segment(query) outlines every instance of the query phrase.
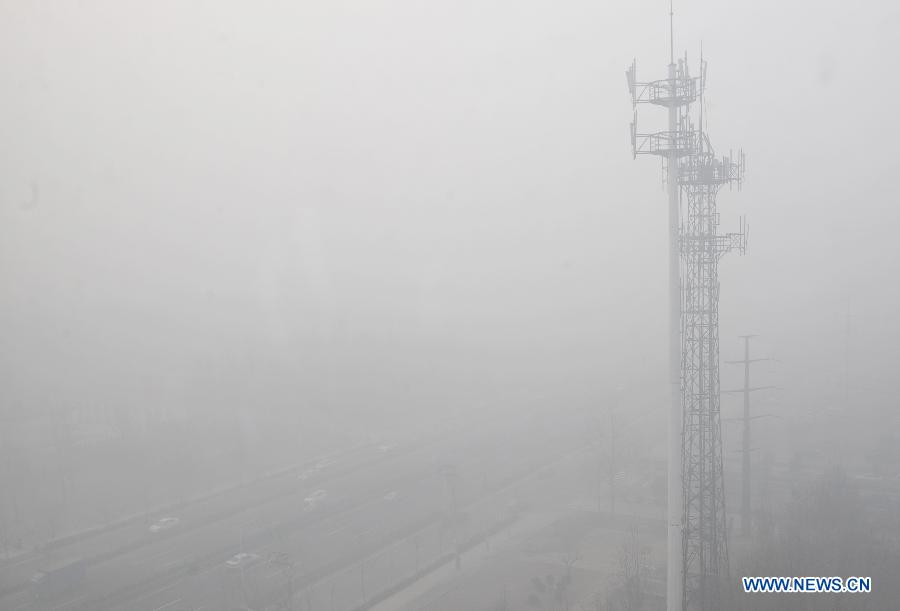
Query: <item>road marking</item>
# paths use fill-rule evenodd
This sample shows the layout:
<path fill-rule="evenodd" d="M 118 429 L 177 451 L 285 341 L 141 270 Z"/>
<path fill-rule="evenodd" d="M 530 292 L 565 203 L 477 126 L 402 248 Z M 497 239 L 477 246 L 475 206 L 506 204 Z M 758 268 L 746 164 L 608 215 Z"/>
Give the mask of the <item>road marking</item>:
<path fill-rule="evenodd" d="M 142 557 L 139 556 L 132 561 L 131 564 L 138 565 L 145 565 L 148 563 L 153 563 L 161 559 L 171 555 L 178 550 L 167 547 L 167 548 L 154 554 L 148 556 Z"/>
<path fill-rule="evenodd" d="M 24 557 L 14 562 L 10 563 L 4 563 L 1 568 L 5 570 L 9 568 L 14 568 L 26 564 L 35 562 L 39 560 L 39 556 L 33 555 L 30 553 L 26 552 Z"/>
<path fill-rule="evenodd" d="M 131 599 L 130 603 L 136 603 L 137 601 L 146 599 L 156 595 L 160 593 L 173 588 L 177 586 L 185 580 L 182 578 L 174 582 L 146 593 L 136 598 Z"/>
<path fill-rule="evenodd" d="M 178 598 L 178 599 L 172 601 L 161 606 L 155 608 L 154 611 L 160 611 L 167 608 L 180 602 L 182 602 L 182 598 Z"/>
<path fill-rule="evenodd" d="M 68 606 L 82 601 L 86 599 L 87 597 L 85 594 L 75 599 L 67 601 L 61 604 L 51 608 L 51 611 L 54 611 L 68 607 Z"/>

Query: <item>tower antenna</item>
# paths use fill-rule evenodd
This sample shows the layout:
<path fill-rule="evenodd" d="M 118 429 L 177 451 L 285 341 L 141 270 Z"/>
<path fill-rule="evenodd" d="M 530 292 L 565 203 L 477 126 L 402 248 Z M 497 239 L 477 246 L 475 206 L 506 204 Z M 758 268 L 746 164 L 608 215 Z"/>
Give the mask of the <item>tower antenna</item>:
<path fill-rule="evenodd" d="M 670 0 L 670 64 L 674 64 L 674 19 L 673 4 L 673 0 Z"/>
<path fill-rule="evenodd" d="M 699 136 L 698 140 L 699 152 L 703 152 L 704 115 L 704 98 L 705 76 L 703 53 L 703 45 L 701 39 L 700 46 L 700 63 L 699 86 L 699 117 L 698 122 Z"/>

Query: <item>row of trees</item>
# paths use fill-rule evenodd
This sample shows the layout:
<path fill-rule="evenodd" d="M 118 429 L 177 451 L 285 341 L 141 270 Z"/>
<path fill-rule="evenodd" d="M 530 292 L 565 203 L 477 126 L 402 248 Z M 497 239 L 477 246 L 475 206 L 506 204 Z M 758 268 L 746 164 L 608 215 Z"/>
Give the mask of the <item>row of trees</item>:
<path fill-rule="evenodd" d="M 886 492 L 861 491 L 858 482 L 839 468 L 833 468 L 812 483 L 795 485 L 791 500 L 778 512 L 765 511 L 759 520 L 752 546 L 733 560 L 729 579 L 722 584 L 723 607 L 737 611 L 761 611 L 837 609 L 845 611 L 895 609 L 900 597 L 900 500 L 890 481 L 883 482 Z M 740 581 L 740 576 L 872 576 L 873 590 L 870 594 L 744 594 Z"/>

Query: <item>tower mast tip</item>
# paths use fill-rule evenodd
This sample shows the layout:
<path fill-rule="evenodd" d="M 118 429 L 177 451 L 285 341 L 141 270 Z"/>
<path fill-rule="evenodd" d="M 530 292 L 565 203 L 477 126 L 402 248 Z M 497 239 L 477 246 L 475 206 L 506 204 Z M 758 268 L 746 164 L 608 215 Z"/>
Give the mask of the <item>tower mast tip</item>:
<path fill-rule="evenodd" d="M 673 0 L 670 0 L 670 64 L 674 64 L 674 19 L 673 4 Z"/>

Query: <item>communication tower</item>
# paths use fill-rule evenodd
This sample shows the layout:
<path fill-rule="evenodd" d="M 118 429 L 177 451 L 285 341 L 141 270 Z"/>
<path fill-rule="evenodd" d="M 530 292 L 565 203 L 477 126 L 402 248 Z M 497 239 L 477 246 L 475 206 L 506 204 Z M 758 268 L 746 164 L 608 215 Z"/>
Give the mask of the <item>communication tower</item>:
<path fill-rule="evenodd" d="M 669 242 L 669 381 L 670 385 L 667 524 L 668 528 L 667 611 L 716 610 L 719 579 L 728 572 L 719 378 L 719 259 L 730 250 L 746 251 L 747 227 L 742 218 L 738 232 L 720 234 L 717 194 L 724 185 L 740 187 L 745 167 L 744 153 L 717 156 L 706 133 L 703 118 L 703 96 L 706 83 L 706 64 L 701 56 L 698 77 L 690 74 L 687 57 L 676 60 L 674 55 L 673 12 L 670 7 L 670 59 L 667 79 L 638 82 L 635 63 L 625 72 L 635 111 L 631 127 L 632 155 L 656 155 L 663 159 L 668 192 Z M 667 130 L 642 133 L 637 128 L 637 107 L 643 104 L 665 107 L 669 113 Z"/>

